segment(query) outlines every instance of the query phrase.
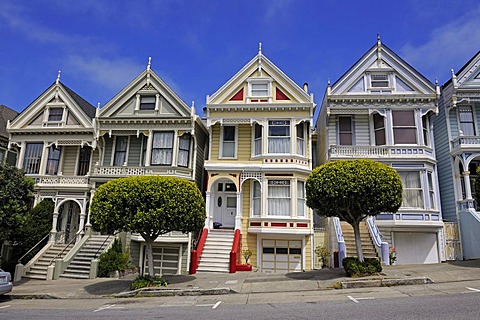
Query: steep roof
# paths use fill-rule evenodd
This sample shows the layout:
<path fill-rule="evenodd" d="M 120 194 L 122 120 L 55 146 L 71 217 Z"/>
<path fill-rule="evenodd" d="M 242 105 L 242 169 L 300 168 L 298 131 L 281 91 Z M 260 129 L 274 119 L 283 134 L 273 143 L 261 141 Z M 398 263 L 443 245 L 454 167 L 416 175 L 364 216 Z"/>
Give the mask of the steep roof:
<path fill-rule="evenodd" d="M 75 101 L 85 113 L 85 114 L 91 118 L 95 118 L 96 110 L 96 108 L 91 104 L 85 100 L 75 92 L 71 89 L 61 82 L 61 84 L 65 89 L 68 93 Z"/>
<path fill-rule="evenodd" d="M 13 120 L 18 114 L 19 113 L 11 109 L 4 105 L 0 105 L 0 136 L 7 137 L 8 137 L 8 134 L 6 130 L 7 121 L 9 120 Z"/>

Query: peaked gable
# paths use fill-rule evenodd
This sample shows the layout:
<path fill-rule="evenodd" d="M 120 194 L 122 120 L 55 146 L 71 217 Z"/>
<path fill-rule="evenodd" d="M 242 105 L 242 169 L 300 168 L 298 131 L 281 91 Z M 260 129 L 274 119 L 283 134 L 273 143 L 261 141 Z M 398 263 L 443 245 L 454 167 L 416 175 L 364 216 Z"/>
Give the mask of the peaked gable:
<path fill-rule="evenodd" d="M 207 97 L 207 105 L 238 103 L 277 103 L 312 103 L 312 97 L 301 88 L 259 51 L 259 53 L 254 57 L 241 69 L 213 94 Z"/>
<path fill-rule="evenodd" d="M 331 90 L 331 95 L 358 95 L 381 94 L 406 94 L 429 95 L 435 93 L 435 88 L 432 83 L 379 40 L 376 44 L 369 49 L 355 64 L 332 85 Z"/>
<path fill-rule="evenodd" d="M 107 118 L 111 119 L 120 118 L 133 118 L 137 117 L 146 118 L 165 118 L 188 117 L 192 115 L 192 110 L 155 72 L 149 67 L 132 81 L 113 98 L 102 107 L 99 112 L 99 118 Z"/>
<path fill-rule="evenodd" d="M 10 123 L 9 131 L 33 130 L 52 131 L 68 129 L 69 130 L 77 130 L 92 129 L 92 120 L 95 115 L 95 107 L 61 82 L 57 80 L 48 88 L 24 110 Z"/>
<path fill-rule="evenodd" d="M 480 51 L 478 51 L 456 74 L 457 86 L 462 87 L 475 87 L 480 88 Z"/>

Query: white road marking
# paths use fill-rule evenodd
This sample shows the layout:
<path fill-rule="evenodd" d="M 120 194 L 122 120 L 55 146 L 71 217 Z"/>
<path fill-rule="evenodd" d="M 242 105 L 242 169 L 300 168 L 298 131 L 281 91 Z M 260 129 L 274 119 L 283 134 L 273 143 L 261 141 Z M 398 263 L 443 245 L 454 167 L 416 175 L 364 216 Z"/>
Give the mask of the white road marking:
<path fill-rule="evenodd" d="M 350 300 L 356 303 L 359 303 L 359 301 L 351 296 L 347 296 Z"/>
<path fill-rule="evenodd" d="M 2 309 L 10 307 L 10 305 L 8 305 L 0 307 L 0 309 Z"/>
<path fill-rule="evenodd" d="M 238 280 L 229 280 L 224 283 L 226 284 L 237 284 L 238 282 Z"/>
<path fill-rule="evenodd" d="M 221 301 L 219 301 L 216 303 L 215 304 L 212 308 L 212 309 L 216 309 L 221 303 Z"/>
<path fill-rule="evenodd" d="M 211 307 L 215 305 L 213 304 L 200 304 L 195 306 L 199 307 Z"/>
<path fill-rule="evenodd" d="M 110 305 L 106 305 L 103 307 L 101 307 L 93 311 L 94 312 L 96 312 L 108 309 L 123 309 L 124 307 L 117 306 L 114 304 Z"/>
<path fill-rule="evenodd" d="M 359 298 L 355 298 L 351 296 L 347 296 L 350 300 L 356 303 L 359 303 L 358 299 L 359 300 L 372 300 L 376 298 L 372 297 L 367 297 Z"/>
<path fill-rule="evenodd" d="M 477 292 L 480 292 L 480 289 L 470 288 L 471 287 L 466 287 L 466 289 Z"/>

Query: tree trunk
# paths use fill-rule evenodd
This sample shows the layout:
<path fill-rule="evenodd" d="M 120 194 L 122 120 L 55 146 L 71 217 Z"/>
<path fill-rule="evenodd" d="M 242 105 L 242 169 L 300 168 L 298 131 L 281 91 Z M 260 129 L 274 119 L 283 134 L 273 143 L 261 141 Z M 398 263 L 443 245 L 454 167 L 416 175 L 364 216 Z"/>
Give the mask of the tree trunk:
<path fill-rule="evenodd" d="M 358 261 L 362 262 L 364 260 L 362 248 L 361 238 L 359 224 L 360 223 L 359 221 L 355 221 L 352 225 L 354 232 L 356 246 Z"/>
<path fill-rule="evenodd" d="M 155 275 L 154 269 L 153 252 L 153 241 L 150 239 L 145 239 L 146 243 L 146 251 L 148 262 L 148 267 L 150 277 Z"/>

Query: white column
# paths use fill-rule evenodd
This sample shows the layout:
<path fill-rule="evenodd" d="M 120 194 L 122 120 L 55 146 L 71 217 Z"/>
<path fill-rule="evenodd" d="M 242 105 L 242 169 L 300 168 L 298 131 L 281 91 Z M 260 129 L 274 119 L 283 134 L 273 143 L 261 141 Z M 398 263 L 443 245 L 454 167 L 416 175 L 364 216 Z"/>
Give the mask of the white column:
<path fill-rule="evenodd" d="M 96 189 L 92 189 L 90 192 L 89 210 L 88 210 L 86 226 L 87 230 L 89 233 L 92 226 L 90 222 L 90 218 L 91 206 L 92 202 Z"/>
<path fill-rule="evenodd" d="M 153 133 L 150 129 L 149 131 L 145 155 L 145 166 L 150 166 L 151 162 L 151 155 L 153 140 Z"/>
<path fill-rule="evenodd" d="M 57 227 L 58 215 L 59 215 L 57 207 L 55 203 L 55 209 L 53 214 L 52 227 L 50 234 L 50 239 L 49 241 L 54 243 L 56 238 L 57 231 Z"/>
<path fill-rule="evenodd" d="M 210 191 L 206 191 L 206 215 L 205 228 L 209 229 L 213 229 L 213 216 L 209 215 L 211 214 L 211 193 Z"/>
<path fill-rule="evenodd" d="M 48 151 L 47 142 L 44 142 L 42 157 L 41 159 L 39 171 L 38 175 L 45 175 L 48 158 Z"/>
<path fill-rule="evenodd" d="M 172 159 L 171 166 L 179 166 L 177 165 L 178 151 L 179 144 L 178 139 L 178 131 L 176 130 L 175 129 L 172 144 Z"/>
<path fill-rule="evenodd" d="M 140 95 L 138 94 L 136 95 L 135 106 L 135 110 L 139 110 L 140 108 Z"/>
<path fill-rule="evenodd" d="M 466 200 L 470 200 L 472 199 L 471 188 L 469 176 L 470 172 L 468 171 L 464 171 L 463 174 L 463 176 L 465 187 Z"/>
<path fill-rule="evenodd" d="M 160 101 L 160 96 L 157 92 L 155 102 L 155 110 L 158 111 L 159 109 L 160 103 L 159 99 Z"/>
<path fill-rule="evenodd" d="M 242 230 L 242 219 L 241 200 L 241 194 L 242 193 L 238 192 L 236 194 L 236 199 L 237 203 L 235 221 L 235 230 L 238 229 Z"/>
<path fill-rule="evenodd" d="M 77 237 L 77 241 L 79 241 L 85 233 L 84 230 L 85 223 L 86 209 L 86 199 L 83 199 L 82 205 L 80 209 L 81 210 L 80 214 L 79 229 L 78 227 Z"/>
<path fill-rule="evenodd" d="M 24 142 L 21 142 L 20 151 L 18 155 L 17 164 L 17 168 L 22 168 L 25 156 L 26 146 L 26 142 L 22 141 Z"/>

